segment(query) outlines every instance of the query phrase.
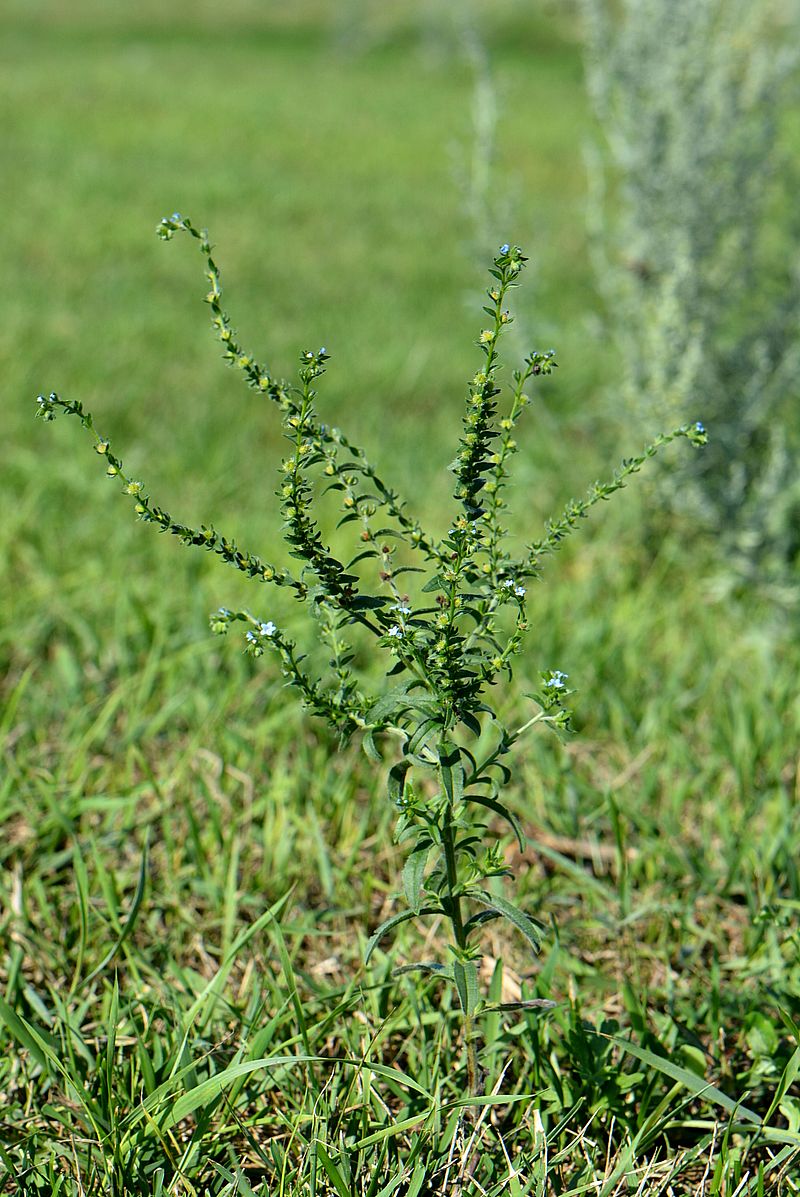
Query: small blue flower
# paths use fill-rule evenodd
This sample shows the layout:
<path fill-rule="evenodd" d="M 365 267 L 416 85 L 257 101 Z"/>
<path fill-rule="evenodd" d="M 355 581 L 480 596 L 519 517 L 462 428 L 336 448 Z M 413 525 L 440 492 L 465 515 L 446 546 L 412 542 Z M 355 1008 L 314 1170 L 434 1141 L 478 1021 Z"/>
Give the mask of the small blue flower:
<path fill-rule="evenodd" d="M 181 223 L 183 219 L 181 214 L 178 212 L 174 212 L 171 217 L 170 220 L 176 223 Z"/>
<path fill-rule="evenodd" d="M 701 421 L 696 421 L 695 428 L 697 432 L 702 434 L 706 431 L 705 427 Z"/>
<path fill-rule="evenodd" d="M 259 623 L 258 630 L 261 636 L 268 637 L 273 637 L 277 630 L 276 625 L 271 621 Z"/>
<path fill-rule="evenodd" d="M 258 636 L 254 631 L 250 630 L 245 633 L 245 638 L 249 643 L 254 644 L 258 643 Z"/>
<path fill-rule="evenodd" d="M 550 672 L 545 678 L 544 682 L 546 689 L 557 690 L 564 689 L 566 680 L 569 674 L 556 670 Z"/>
<path fill-rule="evenodd" d="M 500 252 L 503 256 L 508 253 L 510 249 L 510 245 L 508 243 L 504 243 L 504 244 L 500 246 Z"/>
<path fill-rule="evenodd" d="M 394 625 L 388 629 L 388 636 L 392 638 L 402 638 L 403 634 L 402 630 L 396 625 Z"/>

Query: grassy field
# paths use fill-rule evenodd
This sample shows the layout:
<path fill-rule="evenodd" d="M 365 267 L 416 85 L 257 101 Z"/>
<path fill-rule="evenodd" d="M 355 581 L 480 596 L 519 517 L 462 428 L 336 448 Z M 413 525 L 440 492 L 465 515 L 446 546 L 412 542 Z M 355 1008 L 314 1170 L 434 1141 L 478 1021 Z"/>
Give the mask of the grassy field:
<path fill-rule="evenodd" d="M 508 799 L 530 838 L 526 854 L 509 852 L 519 901 L 549 928 L 538 958 L 498 932 L 485 978 L 494 996 L 550 998 L 556 1008 L 485 1018 L 482 1060 L 493 1101 L 464 1112 L 465 1070 L 457 1011 L 429 985 L 390 976 L 395 957 L 420 957 L 420 937 L 402 932 L 363 968 L 368 935 L 394 908 L 402 856 L 391 840 L 393 812 L 357 744 L 344 752 L 300 712 L 273 665 L 208 636 L 208 613 L 221 603 L 249 605 L 292 626 L 287 603 L 137 523 L 74 422 L 34 423 L 35 394 L 52 390 L 83 402 L 160 503 L 185 522 L 212 522 L 258 552 L 278 557 L 278 423 L 223 365 L 208 329 L 200 262 L 183 240 L 164 247 L 152 233 L 159 218 L 177 208 L 210 228 L 241 338 L 287 377 L 302 349 L 324 343 L 333 355 L 319 403 L 443 531 L 464 386 L 475 370 L 484 266 L 501 240 L 518 241 L 531 256 L 518 326 L 525 341 L 558 347 L 559 374 L 539 391 L 514 495 L 527 532 L 635 450 L 613 420 L 614 365 L 604 348 L 584 234 L 582 144 L 590 135 L 575 23 L 567 14 L 503 0 L 487 33 L 501 106 L 494 180 L 511 224 L 475 233 L 463 196 L 472 143 L 473 75 L 446 6 L 295 3 L 113 4 L 16 0 L 2 16 L 4 276 L 0 338 L 4 383 L 0 544 L 3 572 L 0 690 L 0 1192 L 23 1195 L 347 1195 L 788 1194 L 800 1191 L 800 814 L 800 647 L 792 621 L 749 593 L 723 599 L 712 545 L 679 527 L 642 539 L 659 522 L 638 486 L 615 498 L 550 565 L 530 604 L 536 629 L 504 707 L 523 710 L 541 669 L 565 669 L 575 687 L 576 733 L 564 744 L 543 735 L 524 744 Z"/>

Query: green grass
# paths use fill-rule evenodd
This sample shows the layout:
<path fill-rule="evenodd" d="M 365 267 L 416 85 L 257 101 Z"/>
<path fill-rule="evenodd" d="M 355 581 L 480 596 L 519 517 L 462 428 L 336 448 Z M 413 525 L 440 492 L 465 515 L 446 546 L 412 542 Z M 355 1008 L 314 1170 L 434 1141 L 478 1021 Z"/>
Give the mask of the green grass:
<path fill-rule="evenodd" d="M 564 668 L 577 688 L 577 734 L 564 746 L 542 738 L 522 746 L 510 802 L 531 837 L 525 857 L 513 856 L 519 900 L 550 927 L 539 959 L 498 935 L 492 993 L 553 999 L 557 1008 L 484 1020 L 488 1105 L 464 1111 L 465 1069 L 457 1013 L 436 990 L 391 977 L 394 956 L 419 957 L 424 945 L 409 931 L 362 969 L 367 935 L 393 908 L 400 856 L 391 843 L 392 812 L 357 747 L 344 753 L 299 713 L 271 667 L 207 636 L 207 613 L 224 601 L 273 613 L 269 591 L 254 597 L 236 574 L 137 525 L 77 427 L 33 423 L 35 393 L 53 388 L 90 406 L 131 467 L 176 517 L 216 525 L 275 557 L 276 423 L 222 366 L 209 334 L 196 255 L 152 236 L 157 219 L 177 207 L 213 229 L 230 305 L 245 340 L 287 376 L 300 349 L 324 342 L 333 354 L 320 408 L 355 434 L 427 516 L 441 519 L 464 382 L 475 369 L 481 271 L 453 165 L 469 153 L 471 77 L 432 5 L 391 20 L 384 5 L 332 12 L 322 4 L 213 6 L 82 3 L 7 6 L 3 47 L 4 212 L 2 522 L 0 857 L 0 1190 L 12 1194 L 320 1194 L 570 1194 L 786 1194 L 798 1191 L 800 1017 L 797 636 L 756 597 L 715 598 L 713 550 L 678 533 L 642 548 L 643 495 L 628 491 L 550 566 L 531 606 L 537 629 L 506 703 L 522 707 L 540 668 Z M 589 131 L 571 25 L 504 3 L 491 37 L 503 101 L 497 179 L 519 179 L 518 227 L 496 230 L 531 251 L 530 339 L 557 344 L 561 366 L 520 463 L 517 503 L 533 525 L 612 464 L 596 411 L 611 368 L 585 326 L 596 309 L 583 231 L 580 139 Z"/>

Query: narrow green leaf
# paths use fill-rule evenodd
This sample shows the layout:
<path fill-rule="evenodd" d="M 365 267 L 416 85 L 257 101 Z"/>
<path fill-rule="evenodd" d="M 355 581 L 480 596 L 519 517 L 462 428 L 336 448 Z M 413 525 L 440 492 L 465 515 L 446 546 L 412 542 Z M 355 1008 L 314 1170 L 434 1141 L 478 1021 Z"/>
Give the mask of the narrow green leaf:
<path fill-rule="evenodd" d="M 672 1060 L 658 1055 L 634 1043 L 617 1036 L 609 1035 L 594 1030 L 593 1033 L 611 1041 L 621 1049 L 683 1086 L 698 1096 L 721 1107 L 731 1114 L 757 1126 L 762 1126 L 762 1120 L 757 1113 L 727 1095 L 692 1071 L 675 1064 Z"/>
<path fill-rule="evenodd" d="M 539 1009 L 546 1010 L 557 1008 L 558 1003 L 554 1001 L 546 999 L 527 999 L 518 1001 L 491 1003 L 483 1008 L 488 1012 L 512 1012 Z"/>
<path fill-rule="evenodd" d="M 317 1158 L 320 1162 L 328 1178 L 333 1185 L 340 1197 L 351 1197 L 351 1191 L 344 1178 L 321 1142 L 316 1141 L 314 1146 Z"/>
<path fill-rule="evenodd" d="M 481 733 L 481 727 L 480 723 L 476 717 L 468 713 L 463 713 L 461 717 L 462 722 L 475 736 L 479 736 Z"/>
<path fill-rule="evenodd" d="M 0 742 L 4 742 L 9 731 L 14 724 L 18 707 L 24 695 L 35 669 L 35 663 L 31 662 L 23 672 L 11 693 L 5 697 L 3 717 L 0 721 Z"/>
<path fill-rule="evenodd" d="M 291 999 L 300 1033 L 306 1053 L 311 1055 L 311 1049 L 305 1010 L 298 991 L 293 963 L 280 924 L 276 921 L 272 929 L 289 995 Z"/>
<path fill-rule="evenodd" d="M 399 708 L 405 709 L 407 705 L 407 691 L 413 683 L 413 679 L 407 679 L 383 696 L 371 707 L 368 713 L 369 722 L 373 725 L 380 725 Z"/>
<path fill-rule="evenodd" d="M 431 847 L 431 843 L 426 843 L 413 850 L 406 861 L 403 871 L 402 878 L 404 892 L 408 905 L 415 914 L 419 913 L 421 906 L 421 896 L 425 870 Z"/>
<path fill-rule="evenodd" d="M 389 771 L 387 779 L 388 795 L 391 802 L 399 805 L 402 801 L 405 788 L 405 780 L 408 772 L 412 766 L 412 762 L 406 758 L 394 764 Z"/>
<path fill-rule="evenodd" d="M 422 719 L 408 742 L 407 751 L 409 755 L 417 755 L 437 729 L 439 725 L 437 719 Z"/>
<path fill-rule="evenodd" d="M 422 593 L 428 593 L 443 589 L 441 577 L 436 575 L 426 583 L 422 588 Z"/>
<path fill-rule="evenodd" d="M 52 1075 L 52 1061 L 50 1057 L 51 1050 L 47 1044 L 44 1035 L 38 1031 L 15 1011 L 4 999 L 0 996 L 0 1020 L 6 1027 L 14 1039 L 24 1048 L 48 1076 Z"/>
<path fill-rule="evenodd" d="M 474 931 L 489 922 L 503 917 L 499 911 L 492 909 L 485 909 L 470 917 L 464 925 L 465 934 L 468 936 Z"/>
<path fill-rule="evenodd" d="M 541 1097 L 541 1093 L 522 1093 L 516 1094 L 500 1093 L 476 1097 L 466 1097 L 447 1102 L 438 1107 L 432 1105 L 430 1109 L 419 1114 L 390 1124 L 356 1142 L 353 1147 L 358 1150 L 397 1135 L 413 1126 L 425 1121 L 433 1115 L 451 1111 L 455 1112 L 447 1129 L 439 1141 L 446 1143 L 459 1123 L 458 1111 L 466 1108 L 517 1104 L 521 1102 L 530 1103 Z"/>
<path fill-rule="evenodd" d="M 452 965 L 453 977 L 463 1013 L 467 1017 L 471 1017 L 476 1010 L 479 1000 L 477 966 L 474 961 L 463 961 L 455 960 Z"/>
<path fill-rule="evenodd" d="M 516 815 L 503 804 L 496 799 L 474 792 L 464 794 L 465 801 L 480 805 L 496 814 L 512 827 L 521 851 L 525 851 L 526 841 L 522 827 Z"/>
<path fill-rule="evenodd" d="M 542 939 L 542 933 L 539 927 L 532 918 L 506 899 L 478 890 L 470 890 L 468 896 L 474 900 L 497 912 L 510 921 L 531 945 L 536 953 L 540 950 Z"/>
<path fill-rule="evenodd" d="M 800 1045 L 794 1051 L 785 1067 L 776 1090 L 771 1104 L 764 1118 L 766 1123 L 772 1116 L 789 1090 L 794 1084 L 800 1072 Z"/>
<path fill-rule="evenodd" d="M 362 744 L 362 748 L 368 759 L 378 764 L 382 763 L 382 756 L 375 742 L 373 729 L 368 729 L 363 733 Z"/>
<path fill-rule="evenodd" d="M 407 1192 L 406 1197 L 418 1197 L 426 1178 L 426 1170 L 422 1162 L 418 1162 L 411 1178 Z"/>
<path fill-rule="evenodd" d="M 464 792 L 464 771 L 458 747 L 448 743 L 440 745 L 439 755 L 440 774 L 444 790 L 450 804 L 454 806 L 461 802 Z"/>
<path fill-rule="evenodd" d="M 439 915 L 443 913 L 440 907 L 429 907 L 418 911 L 406 910 L 384 921 L 373 934 L 368 942 L 365 954 L 365 964 L 369 962 L 370 958 L 381 939 L 397 926 L 418 916 Z"/>
<path fill-rule="evenodd" d="M 349 601 L 348 609 L 359 611 L 380 609 L 384 607 L 388 600 L 382 597 L 375 597 L 359 595 Z"/>
<path fill-rule="evenodd" d="M 72 857 L 77 901 L 77 908 L 79 923 L 79 935 L 74 969 L 69 992 L 73 993 L 79 984 L 86 950 L 89 938 L 89 881 L 85 862 L 78 843 L 74 845 Z"/>
<path fill-rule="evenodd" d="M 357 563 L 362 560 L 368 558 L 372 558 L 380 556 L 374 548 L 369 548 L 359 553 L 348 562 L 346 567 L 348 571 Z"/>
<path fill-rule="evenodd" d="M 238 1078 L 262 1071 L 314 1063 L 337 1067 L 350 1067 L 371 1072 L 385 1080 L 401 1084 L 432 1102 L 432 1097 L 425 1088 L 409 1075 L 386 1065 L 369 1064 L 360 1059 L 355 1060 L 307 1055 L 270 1057 L 237 1063 L 206 1079 L 175 1100 L 173 1085 L 169 1082 L 159 1087 L 158 1091 L 130 1113 L 124 1121 L 125 1129 L 129 1130 L 161 1103 L 165 1103 L 166 1109 L 159 1126 L 162 1132 L 168 1130 L 198 1109 L 217 1099 Z"/>
<path fill-rule="evenodd" d="M 393 577 L 396 578 L 404 573 L 413 572 L 423 573 L 426 571 L 420 567 L 406 565 L 402 565 L 392 569 Z M 396 537 L 399 534 L 395 533 Z"/>
<path fill-rule="evenodd" d="M 98 965 L 84 980 L 78 989 L 82 989 L 89 985 L 92 980 L 105 970 L 117 954 L 134 929 L 139 911 L 144 897 L 147 875 L 148 853 L 148 844 L 146 840 L 143 850 L 137 886 L 128 915 L 117 937 L 115 942 Z"/>
<path fill-rule="evenodd" d="M 292 887 L 252 923 L 244 928 L 233 944 L 218 970 L 195 999 L 183 1019 L 184 1045 L 188 1038 L 189 1030 L 196 1018 L 200 1017 L 201 1026 L 209 1019 L 227 978 L 240 951 L 250 940 L 275 919 L 292 895 L 293 891 Z M 176 1059 L 182 1059 L 182 1051 L 177 1053 Z"/>
<path fill-rule="evenodd" d="M 354 1150 L 359 1150 L 400 1134 L 426 1120 L 431 1116 L 432 1110 L 427 1110 L 416 1115 L 397 1121 L 392 1121 L 381 1129 L 357 1141 L 354 1145 Z"/>
<path fill-rule="evenodd" d="M 449 967 L 437 962 L 416 962 L 401 966 L 392 970 L 392 975 L 396 977 L 416 972 L 436 975 L 446 979 L 452 980 L 452 971 Z"/>

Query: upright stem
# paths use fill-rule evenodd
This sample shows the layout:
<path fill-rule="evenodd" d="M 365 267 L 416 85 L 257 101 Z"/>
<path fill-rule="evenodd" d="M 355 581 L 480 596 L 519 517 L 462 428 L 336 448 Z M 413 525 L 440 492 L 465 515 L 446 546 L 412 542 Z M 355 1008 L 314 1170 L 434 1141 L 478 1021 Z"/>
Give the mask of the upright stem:
<path fill-rule="evenodd" d="M 461 907 L 461 898 L 457 891 L 458 885 L 454 830 L 452 824 L 452 808 L 449 804 L 442 830 L 442 841 L 445 858 L 448 895 L 448 908 L 453 930 L 454 938 L 457 946 L 462 949 L 466 946 L 466 939 L 464 931 Z"/>
<path fill-rule="evenodd" d="M 460 895 L 458 891 L 458 883 L 455 833 L 452 820 L 452 803 L 448 795 L 448 803 L 441 829 L 441 840 L 445 858 L 446 876 L 448 895 L 447 908 L 452 926 L 454 940 L 457 947 L 463 950 L 468 945 L 464 927 Z M 477 1055 L 471 1014 L 463 1010 L 463 1031 L 467 1060 L 467 1088 L 469 1096 L 477 1096 L 478 1078 Z"/>

